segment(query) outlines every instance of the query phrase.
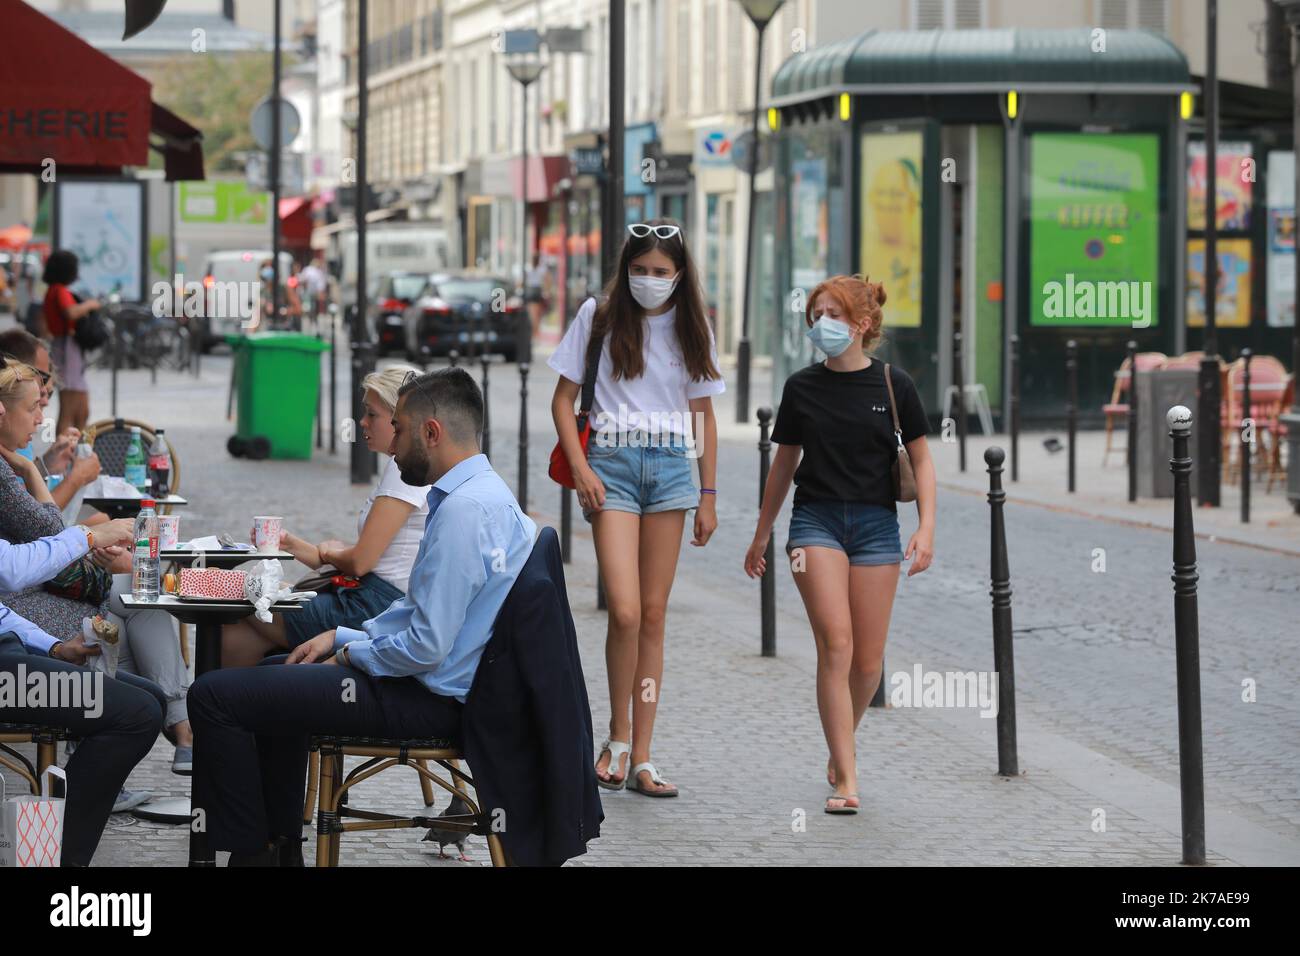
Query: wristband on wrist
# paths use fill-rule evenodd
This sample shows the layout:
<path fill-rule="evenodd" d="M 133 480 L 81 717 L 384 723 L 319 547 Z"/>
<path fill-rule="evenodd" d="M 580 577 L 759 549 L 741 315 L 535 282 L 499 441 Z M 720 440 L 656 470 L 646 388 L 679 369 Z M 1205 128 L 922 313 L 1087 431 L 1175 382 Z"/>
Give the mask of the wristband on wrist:
<path fill-rule="evenodd" d="M 63 642 L 61 641 L 56 641 L 49 649 L 47 656 L 51 658 L 57 658 L 57 650 L 62 646 Z"/>
<path fill-rule="evenodd" d="M 708 494 L 717 495 L 717 490 L 710 488 L 701 488 L 700 491 L 703 494 Z"/>

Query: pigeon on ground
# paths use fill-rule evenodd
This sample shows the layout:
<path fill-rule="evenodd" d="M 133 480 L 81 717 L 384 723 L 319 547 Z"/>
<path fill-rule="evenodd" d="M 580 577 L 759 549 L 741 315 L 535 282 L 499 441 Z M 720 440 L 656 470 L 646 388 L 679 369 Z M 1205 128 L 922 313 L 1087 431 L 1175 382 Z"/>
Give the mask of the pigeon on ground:
<path fill-rule="evenodd" d="M 468 834 L 464 831 L 440 827 L 434 824 L 421 842 L 437 842 L 439 846 L 439 859 L 451 859 L 444 849 L 449 845 L 455 845 L 459 853 L 459 859 L 463 862 L 471 862 L 465 851 L 465 845 Z M 439 816 L 470 816 L 470 808 L 460 796 L 453 795 L 451 802 Z"/>

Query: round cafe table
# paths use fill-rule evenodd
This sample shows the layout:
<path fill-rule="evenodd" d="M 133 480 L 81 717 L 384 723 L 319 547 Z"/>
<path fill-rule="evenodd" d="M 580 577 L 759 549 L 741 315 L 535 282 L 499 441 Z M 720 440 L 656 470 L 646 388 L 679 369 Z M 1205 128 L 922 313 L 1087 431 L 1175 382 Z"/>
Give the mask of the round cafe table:
<path fill-rule="evenodd" d="M 88 496 L 82 499 L 82 504 L 91 507 L 108 515 L 110 519 L 131 518 L 139 514 L 143 497 L 130 498 L 118 497 Z M 154 500 L 159 511 L 164 507 L 182 507 L 188 505 L 188 499 L 175 494 L 170 494 L 164 498 Z"/>
<path fill-rule="evenodd" d="M 221 667 L 221 641 L 223 625 L 240 620 L 252 614 L 254 610 L 252 603 L 246 600 L 183 599 L 171 594 L 160 595 L 156 601 L 139 601 L 124 593 L 121 602 L 130 610 L 163 610 L 183 623 L 195 626 L 195 667 L 196 677 Z M 205 832 L 197 832 L 192 826 L 189 844 L 189 865 L 193 867 L 211 867 L 215 865 L 215 854 L 208 848 Z M 303 602 L 278 602 L 269 609 L 274 613 L 293 613 L 302 610 Z M 173 807 L 156 807 L 156 818 L 178 819 L 180 805 Z M 180 822 L 191 820 L 187 801 Z"/>

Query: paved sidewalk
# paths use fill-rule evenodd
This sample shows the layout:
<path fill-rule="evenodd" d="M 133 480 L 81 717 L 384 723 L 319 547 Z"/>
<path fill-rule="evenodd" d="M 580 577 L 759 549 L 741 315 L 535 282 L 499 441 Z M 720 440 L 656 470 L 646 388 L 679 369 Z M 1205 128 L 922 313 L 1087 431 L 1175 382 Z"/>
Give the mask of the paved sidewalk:
<path fill-rule="evenodd" d="M 722 435 L 718 533 L 706 550 L 684 545 L 668 618 L 667 663 L 653 759 L 683 792 L 675 801 L 601 791 L 607 821 L 580 865 L 1050 864 L 1173 865 L 1180 854 L 1168 532 L 1019 504 L 1030 495 L 1018 486 L 1008 509 L 1016 633 L 1020 777 L 998 778 L 994 722 L 971 709 L 897 708 L 870 711 L 858 735 L 861 815 L 825 817 L 825 750 L 814 699 L 815 657 L 808 625 L 787 570 L 778 567 L 778 658 L 759 657 L 759 588 L 740 571 L 757 505 L 757 427 L 734 424 L 730 397 L 718 402 Z M 1202 546 L 1202 643 L 1209 851 L 1215 865 L 1300 864 L 1300 752 L 1294 732 L 1300 707 L 1300 669 L 1293 652 L 1294 623 L 1300 600 L 1300 559 L 1220 542 Z M 251 512 L 284 514 L 287 527 L 308 537 L 351 535 L 367 489 L 347 484 L 347 446 L 305 462 L 236 462 L 225 455 L 225 357 L 206 359 L 200 381 L 164 373 L 153 390 L 142 372 L 123 377 L 121 412 L 165 424 L 181 450 L 185 492 L 195 504 L 183 515 L 183 534 L 244 529 Z M 936 566 L 899 584 L 885 674 L 985 670 L 992 666 L 988 587 L 987 506 L 972 486 L 986 475 L 973 450 L 969 495 L 941 489 Z M 594 609 L 595 566 L 588 527 L 578 517 L 567 578 L 599 741 L 608 718 L 603 649 L 605 617 Z M 95 865 L 182 865 L 187 831 L 113 816 Z M 543 472 L 553 438 L 548 407 L 554 378 L 539 357 L 529 381 L 530 509 L 541 523 L 557 523 L 559 496 Z M 343 865 L 465 865 L 441 860 L 416 830 L 350 836 L 343 844 Z M 493 462 L 513 488 L 517 482 L 518 375 L 499 366 L 493 370 Z M 395 769 L 357 789 L 357 805 L 415 811 L 420 803 L 415 774 Z M 161 739 L 128 784 L 175 796 L 188 793 L 188 780 L 170 774 L 170 747 Z M 1091 574 L 1087 564 L 1094 546 L 1108 549 L 1110 572 Z M 1259 703 L 1240 702 L 1242 677 L 1258 681 Z M 944 486 L 961 483 L 934 441 Z M 756 375 L 753 408 L 766 403 L 766 379 Z M 478 866 L 487 862 L 483 842 L 475 837 L 469 851 Z M 904 540 L 915 526 L 914 512 L 903 510 Z M 92 372 L 96 398 L 108 392 Z"/>

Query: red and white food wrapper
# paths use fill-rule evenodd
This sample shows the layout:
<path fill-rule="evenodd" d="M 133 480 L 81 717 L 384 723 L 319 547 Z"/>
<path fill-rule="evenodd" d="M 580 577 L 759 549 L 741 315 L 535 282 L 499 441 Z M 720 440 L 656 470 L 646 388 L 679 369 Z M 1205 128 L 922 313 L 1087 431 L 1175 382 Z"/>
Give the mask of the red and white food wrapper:
<path fill-rule="evenodd" d="M 38 796 L 20 795 L 4 801 L 0 808 L 0 867 L 59 867 L 61 860 L 65 799 L 50 796 L 50 778 L 54 775 L 63 779 L 66 787 L 66 776 L 60 767 L 51 766 L 42 777 L 42 794 Z"/>
<path fill-rule="evenodd" d="M 181 596 L 241 600 L 245 598 L 245 575 L 244 571 L 209 568 L 203 569 L 193 568 L 181 568 L 180 591 Z"/>

